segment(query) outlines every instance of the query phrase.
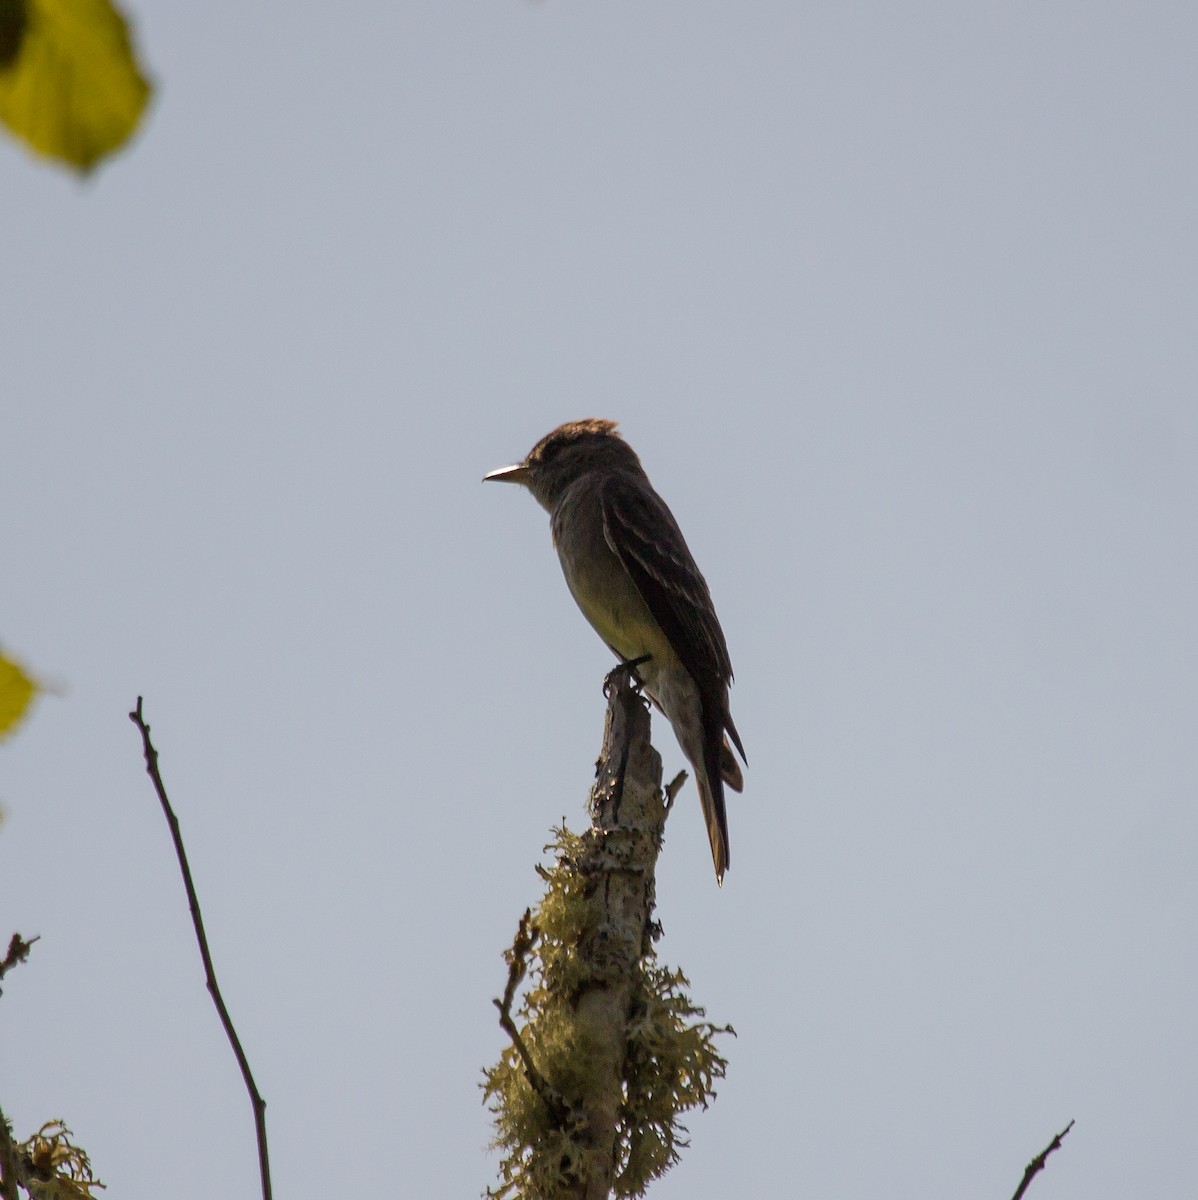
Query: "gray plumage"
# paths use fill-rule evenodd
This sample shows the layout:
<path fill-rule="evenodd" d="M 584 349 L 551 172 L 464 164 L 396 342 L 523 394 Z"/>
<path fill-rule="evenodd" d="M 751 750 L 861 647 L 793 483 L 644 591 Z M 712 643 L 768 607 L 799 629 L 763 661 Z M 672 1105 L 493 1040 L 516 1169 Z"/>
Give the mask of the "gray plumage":
<path fill-rule="evenodd" d="M 722 879 L 730 861 L 723 785 L 740 792 L 744 782 L 727 736 L 745 761 L 744 750 L 729 711 L 728 691 L 733 675 L 726 643 L 705 581 L 670 510 L 651 485 L 633 449 L 618 435 L 615 422 L 592 418 L 560 426 L 538 442 L 521 463 L 491 473 L 485 478 L 523 483 L 550 514 L 553 540 L 568 586 L 584 616 L 622 662 L 650 656 L 636 671 L 648 696 L 668 718 L 696 777 L 718 881 Z"/>

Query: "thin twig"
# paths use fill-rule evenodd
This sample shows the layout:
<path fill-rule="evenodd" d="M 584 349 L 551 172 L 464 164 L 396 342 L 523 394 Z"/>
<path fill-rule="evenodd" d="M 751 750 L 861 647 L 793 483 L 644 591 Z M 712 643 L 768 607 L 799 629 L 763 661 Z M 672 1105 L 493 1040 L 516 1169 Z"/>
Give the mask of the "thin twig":
<path fill-rule="evenodd" d="M 500 1014 L 500 1025 L 510 1038 L 524 1066 L 527 1078 L 534 1091 L 546 1106 L 556 1124 L 560 1126 L 565 1125 L 568 1112 L 564 1099 L 541 1075 L 510 1013 L 516 990 L 526 973 L 527 957 L 538 937 L 538 930 L 531 922 L 531 911 L 526 909 L 521 919 L 515 939 L 508 954 L 509 974 L 503 1000 L 492 1000 Z"/>
<path fill-rule="evenodd" d="M 168 799 L 158 766 L 158 753 L 150 739 L 150 727 L 142 717 L 142 697 L 138 696 L 136 709 L 128 715 L 141 733 L 147 770 L 168 822 L 184 882 L 196 937 L 206 976 L 206 983 L 239 1066 L 253 1107 L 263 1200 L 272 1200 L 265 1118 L 266 1105 L 254 1081 L 250 1067 L 218 986 L 206 937 L 200 908 L 183 843 L 179 823 Z"/>
<path fill-rule="evenodd" d="M 1014 1195 L 1012 1200 L 1021 1200 L 1035 1175 L 1044 1169 L 1048 1156 L 1060 1148 L 1063 1139 L 1073 1127 L 1075 1121 L 1071 1120 L 1067 1126 L 1055 1136 L 1048 1146 L 1027 1165 L 1023 1178 Z"/>
<path fill-rule="evenodd" d="M 664 788 L 666 814 L 668 816 L 672 808 L 676 796 L 688 778 L 688 773 L 682 769 Z"/>
<path fill-rule="evenodd" d="M 37 935 L 26 941 L 18 932 L 13 932 L 4 960 L 0 960 L 0 980 L 11 969 L 26 960 L 32 945 L 41 938 Z"/>
<path fill-rule="evenodd" d="M 7 1119 L 0 1110 L 0 1199 L 5 1200 L 19 1200 L 17 1188 L 17 1168 L 16 1153 Z"/>

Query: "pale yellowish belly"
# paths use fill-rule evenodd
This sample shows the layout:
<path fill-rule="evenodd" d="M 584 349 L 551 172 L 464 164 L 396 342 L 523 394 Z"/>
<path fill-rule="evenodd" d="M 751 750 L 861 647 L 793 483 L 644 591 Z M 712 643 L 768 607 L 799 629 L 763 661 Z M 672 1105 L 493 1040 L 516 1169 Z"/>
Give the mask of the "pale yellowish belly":
<path fill-rule="evenodd" d="M 677 657 L 630 578 L 613 555 L 614 569 L 602 579 L 579 579 L 567 574 L 567 582 L 578 606 L 592 627 L 620 658 L 627 660 L 650 655 L 657 670 L 678 665 Z"/>

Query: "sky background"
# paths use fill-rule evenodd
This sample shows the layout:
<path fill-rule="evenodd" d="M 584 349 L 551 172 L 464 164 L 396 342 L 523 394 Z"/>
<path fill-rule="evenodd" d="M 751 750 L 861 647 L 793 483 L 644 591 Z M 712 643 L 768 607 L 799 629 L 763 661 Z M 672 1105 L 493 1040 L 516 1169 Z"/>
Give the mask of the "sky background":
<path fill-rule="evenodd" d="M 138 2 L 130 12 L 159 93 L 136 144 L 84 184 L 1 141 L 0 645 L 57 688 L 0 750 L 0 933 L 42 937 L 0 998 L 0 1102 L 22 1136 L 63 1115 L 115 1197 L 254 1197 L 258 1187 L 249 1103 L 204 985 L 171 846 L 127 714 L 141 694 L 185 835 L 222 986 L 266 1099 L 276 1195 L 477 1196 L 497 1175 L 478 1083 L 505 1043 L 492 1006 L 519 914 L 541 894 L 534 867 L 556 821 L 584 822 L 610 656 L 569 601 L 541 510 L 526 493 L 479 483 L 564 419 L 618 418 L 705 570 L 737 669 L 731 704 L 749 756 L 745 793 L 730 802 L 732 871 L 717 890 L 692 784 L 673 811 L 658 880 L 662 960 L 686 970 L 711 1019 L 737 1027 L 718 1101 L 689 1122 L 694 1143 L 652 1197 L 1010 1197 L 1027 1162 L 1072 1118 L 1078 1124 L 1030 1193 L 1044 1200 L 1198 1195 L 1198 638 L 1198 284 L 1198 7 L 1191 3 L 739 4 L 637 0 L 327 5 Z M 655 738 L 671 776 L 683 758 L 661 722 Z"/>

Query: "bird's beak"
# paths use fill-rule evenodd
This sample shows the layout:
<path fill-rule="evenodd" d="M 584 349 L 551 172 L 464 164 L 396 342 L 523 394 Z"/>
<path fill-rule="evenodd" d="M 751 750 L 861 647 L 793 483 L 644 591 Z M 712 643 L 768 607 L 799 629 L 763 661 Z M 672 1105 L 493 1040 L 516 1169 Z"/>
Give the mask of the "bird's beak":
<path fill-rule="evenodd" d="M 493 470 L 484 476 L 483 482 L 496 480 L 520 484 L 527 484 L 529 473 L 529 468 L 525 464 L 521 463 Z"/>

